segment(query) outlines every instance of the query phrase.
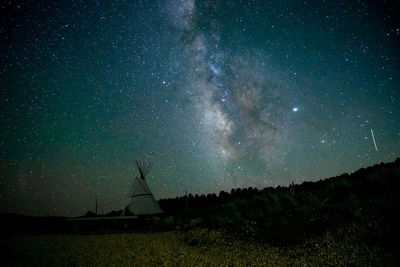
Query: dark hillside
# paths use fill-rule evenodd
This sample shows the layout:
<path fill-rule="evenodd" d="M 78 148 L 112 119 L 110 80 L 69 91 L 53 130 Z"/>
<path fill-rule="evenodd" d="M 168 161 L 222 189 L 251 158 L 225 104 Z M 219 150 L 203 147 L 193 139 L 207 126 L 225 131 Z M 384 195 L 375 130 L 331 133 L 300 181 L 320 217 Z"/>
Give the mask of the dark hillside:
<path fill-rule="evenodd" d="M 174 217 L 176 225 L 185 229 L 197 226 L 202 226 L 227 229 L 247 239 L 264 240 L 277 245 L 288 245 L 300 243 L 310 238 L 330 230 L 356 225 L 360 229 L 361 238 L 381 246 L 395 247 L 399 246 L 396 241 L 400 237 L 397 223 L 400 218 L 400 158 L 394 162 L 375 165 L 371 167 L 361 169 L 351 174 L 343 174 L 339 176 L 314 182 L 305 182 L 299 185 L 293 184 L 287 187 L 268 187 L 261 190 L 255 188 L 233 189 L 228 193 L 223 191 L 217 196 L 213 194 L 196 196 L 181 197 L 170 199 L 163 199 L 159 202 L 166 214 Z M 186 212 L 186 202 L 188 207 Z"/>

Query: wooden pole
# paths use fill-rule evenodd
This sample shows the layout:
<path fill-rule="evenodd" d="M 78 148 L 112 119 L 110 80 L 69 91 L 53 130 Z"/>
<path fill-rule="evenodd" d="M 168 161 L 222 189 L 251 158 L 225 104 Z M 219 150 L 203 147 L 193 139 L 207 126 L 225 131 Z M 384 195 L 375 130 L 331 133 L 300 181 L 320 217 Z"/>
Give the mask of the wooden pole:
<path fill-rule="evenodd" d="M 97 215 L 98 208 L 97 195 L 95 195 L 95 214 Z"/>
<path fill-rule="evenodd" d="M 188 200 L 187 189 L 185 192 L 185 212 L 187 212 L 188 206 Z"/>

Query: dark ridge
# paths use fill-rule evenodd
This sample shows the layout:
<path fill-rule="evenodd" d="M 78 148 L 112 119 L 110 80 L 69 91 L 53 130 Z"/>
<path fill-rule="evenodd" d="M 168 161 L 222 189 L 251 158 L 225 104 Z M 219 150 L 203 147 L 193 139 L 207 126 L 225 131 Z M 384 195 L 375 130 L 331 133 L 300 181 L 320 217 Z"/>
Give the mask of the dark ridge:
<path fill-rule="evenodd" d="M 195 226 L 201 226 L 228 229 L 232 233 L 236 233 L 246 239 L 256 239 L 279 245 L 289 245 L 301 243 L 312 237 L 319 235 L 327 231 L 353 224 L 357 224 L 368 240 L 382 246 L 398 247 L 399 231 L 398 222 L 400 218 L 400 157 L 394 162 L 377 164 L 373 166 L 361 169 L 351 174 L 345 173 L 338 176 L 313 182 L 305 182 L 301 184 L 292 184 L 287 187 L 267 187 L 261 190 L 256 188 L 232 189 L 230 193 L 221 191 L 218 196 L 214 194 L 202 195 L 191 195 L 159 200 L 160 205 L 165 212 L 165 216 L 171 216 L 176 226 L 183 229 Z"/>

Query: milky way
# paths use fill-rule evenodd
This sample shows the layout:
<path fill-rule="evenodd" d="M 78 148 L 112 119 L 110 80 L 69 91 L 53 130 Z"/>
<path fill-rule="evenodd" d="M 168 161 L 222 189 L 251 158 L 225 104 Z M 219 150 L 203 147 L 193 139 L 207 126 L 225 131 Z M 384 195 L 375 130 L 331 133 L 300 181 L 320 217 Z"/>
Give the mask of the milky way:
<path fill-rule="evenodd" d="M 122 209 L 128 202 L 127 193 L 135 175 L 134 159 L 147 160 L 155 164 L 147 180 L 157 198 L 172 197 L 186 193 L 200 194 L 230 190 L 235 187 L 265 187 L 312 181 L 352 171 L 377 163 L 391 161 L 400 155 L 400 57 L 400 28 L 398 3 L 388 1 L 227 1 L 87 1 L 79 3 L 37 2 L 6 3 L 2 5 L 0 56 L 1 107 L 0 158 L 0 211 L 42 215 L 81 215 L 94 207 L 94 198 L 98 197 L 100 210 Z M 375 149 L 371 129 L 379 148 Z"/>
<path fill-rule="evenodd" d="M 283 143 L 287 134 L 285 110 L 287 106 L 288 90 L 287 85 L 269 73 L 265 62 L 258 62 L 256 58 L 262 51 L 254 49 L 243 54 L 224 47 L 218 30 L 221 26 L 217 21 L 204 16 L 193 1 L 179 2 L 173 1 L 170 8 L 173 24 L 178 30 L 177 39 L 177 52 L 181 54 L 184 73 L 183 93 L 187 93 L 194 109 L 194 116 L 199 123 L 199 131 L 204 130 L 202 141 L 207 146 L 207 153 L 219 163 L 222 162 L 228 175 L 232 175 L 231 168 L 239 167 L 242 161 L 250 160 L 260 167 L 264 171 L 273 164 L 280 159 L 280 153 L 285 147 Z M 246 174 L 241 173 L 232 177 L 235 181 L 223 180 L 225 186 L 238 186 L 238 182 L 235 176 L 243 178 Z M 208 25 L 201 29 L 203 24 Z"/>

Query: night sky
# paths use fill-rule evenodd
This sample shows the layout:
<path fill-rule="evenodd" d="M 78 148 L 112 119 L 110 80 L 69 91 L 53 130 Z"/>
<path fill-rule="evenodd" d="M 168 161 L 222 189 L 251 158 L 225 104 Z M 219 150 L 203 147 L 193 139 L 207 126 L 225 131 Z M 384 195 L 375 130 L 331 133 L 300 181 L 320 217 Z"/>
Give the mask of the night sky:
<path fill-rule="evenodd" d="M 198 1 L 190 0 L 144 1 L 47 1 L 5 2 L 1 4 L 0 53 L 0 211 L 37 215 L 81 215 L 94 207 L 94 198 L 98 196 L 100 212 L 123 208 L 129 201 L 127 194 L 137 173 L 133 160 L 140 159 L 151 161 L 154 166 L 148 177 L 148 183 L 157 198 L 174 197 L 185 193 L 200 194 L 240 187 L 264 187 L 312 181 L 354 171 L 376 163 L 392 161 L 400 155 L 400 7 L 399 1 L 294 1 Z M 377 150 L 372 139 L 371 128 L 374 134 Z"/>

